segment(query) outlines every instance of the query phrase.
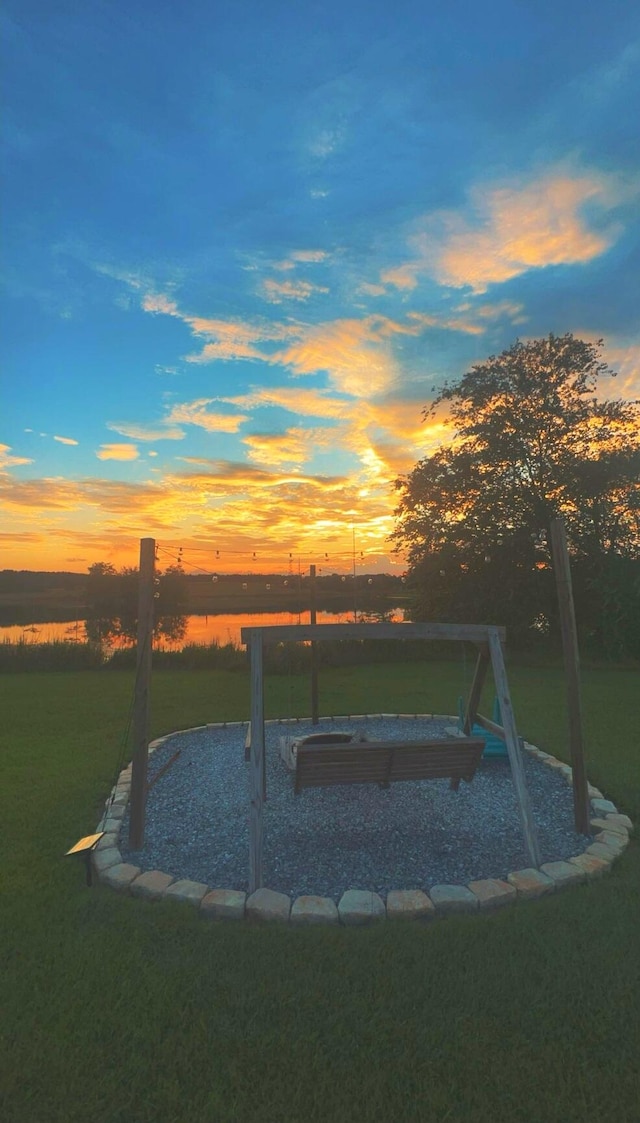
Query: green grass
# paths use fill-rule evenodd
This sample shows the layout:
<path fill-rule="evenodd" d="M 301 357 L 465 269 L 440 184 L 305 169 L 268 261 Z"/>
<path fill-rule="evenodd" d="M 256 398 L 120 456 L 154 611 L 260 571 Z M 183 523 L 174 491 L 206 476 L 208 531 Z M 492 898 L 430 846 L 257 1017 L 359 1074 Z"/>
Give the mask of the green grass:
<path fill-rule="evenodd" d="M 10 674 L 0 680 L 2 756 L 0 962 L 0 1117 L 4 1123 L 272 1123 L 391 1121 L 601 1123 L 638 1120 L 640 1033 L 640 861 L 635 840 L 607 878 L 556 896 L 484 917 L 454 917 L 425 927 L 384 925 L 362 930 L 263 929 L 203 922 L 189 906 L 145 903 L 101 888 L 85 889 L 80 863 L 60 857 L 77 838 L 93 829 L 120 756 L 131 693 L 131 673 Z M 640 756 L 637 727 L 638 672 L 595 667 L 582 674 L 590 778 L 635 819 L 640 819 Z M 432 663 L 343 668 L 322 673 L 322 712 L 452 710 L 465 685 L 460 665 Z M 151 734 L 248 715 L 248 682 L 244 673 L 167 671 L 154 674 Z M 519 730 L 530 740 L 565 757 L 564 681 L 550 666 L 509 669 Z M 273 716 L 308 712 L 308 679 L 271 676 L 266 683 L 266 711 Z"/>

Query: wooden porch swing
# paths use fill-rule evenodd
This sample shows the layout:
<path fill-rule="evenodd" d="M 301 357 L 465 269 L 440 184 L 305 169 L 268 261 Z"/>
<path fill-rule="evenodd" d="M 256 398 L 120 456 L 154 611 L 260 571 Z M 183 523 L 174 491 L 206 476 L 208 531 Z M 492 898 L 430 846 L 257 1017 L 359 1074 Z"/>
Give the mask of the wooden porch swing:
<path fill-rule="evenodd" d="M 249 892 L 262 886 L 263 805 L 266 800 L 266 787 L 263 682 L 263 649 L 265 644 L 326 640 L 440 640 L 470 642 L 478 647 L 477 663 L 465 711 L 463 736 L 456 740 L 408 742 L 358 742 L 341 745 L 317 743 L 299 746 L 296 765 L 295 794 L 307 787 L 373 782 L 386 786 L 395 781 L 449 778 L 455 791 L 461 780 L 471 780 L 484 750 L 484 740 L 470 737 L 474 723 L 502 738 L 506 745 L 517 798 L 520 819 L 528 861 L 535 867 L 540 864 L 540 853 L 535 825 L 532 815 L 502 649 L 506 629 L 487 625 L 394 623 L 371 624 L 282 625 L 262 628 L 242 628 L 241 641 L 249 647 L 251 664 L 251 721 L 246 746 L 250 767 L 250 835 Z M 492 668 L 503 724 L 498 724 L 478 713 L 478 707 L 489 664 Z"/>

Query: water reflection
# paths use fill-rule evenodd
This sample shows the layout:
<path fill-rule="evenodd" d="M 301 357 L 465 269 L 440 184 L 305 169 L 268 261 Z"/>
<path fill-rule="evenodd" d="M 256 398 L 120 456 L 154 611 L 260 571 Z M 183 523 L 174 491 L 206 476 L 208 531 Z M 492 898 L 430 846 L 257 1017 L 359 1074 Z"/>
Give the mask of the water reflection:
<path fill-rule="evenodd" d="M 297 613 L 285 612 L 243 613 L 199 615 L 167 615 L 159 618 L 154 629 L 154 647 L 159 650 L 177 650 L 188 644 L 241 644 L 240 632 L 243 627 L 259 627 L 310 623 L 310 610 Z M 135 621 L 105 616 L 71 622 L 37 622 L 28 626 L 19 625 L 0 627 L 0 642 L 40 643 L 61 641 L 85 643 L 90 642 L 111 650 L 132 646 L 136 641 Z M 357 613 L 357 620 L 362 623 L 383 622 L 401 622 L 405 616 L 399 607 L 381 610 Z M 354 623 L 354 611 L 344 612 L 317 611 L 317 624 Z"/>

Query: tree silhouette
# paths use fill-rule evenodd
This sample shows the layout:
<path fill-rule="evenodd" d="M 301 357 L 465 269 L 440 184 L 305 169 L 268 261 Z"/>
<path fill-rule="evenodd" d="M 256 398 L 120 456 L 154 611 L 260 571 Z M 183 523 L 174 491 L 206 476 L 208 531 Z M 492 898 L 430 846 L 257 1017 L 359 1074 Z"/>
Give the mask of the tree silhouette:
<path fill-rule="evenodd" d="M 409 475 L 395 482 L 400 495 L 394 540 L 408 555 L 410 580 L 417 593 L 416 614 L 421 618 L 487 619 L 510 624 L 520 636 L 555 624 L 554 593 L 544 535 L 550 519 L 559 514 L 565 519 L 577 580 L 577 596 L 584 628 L 602 644 L 612 622 L 607 607 L 621 595 L 631 612 L 640 612 L 640 589 L 637 578 L 640 553 L 640 413 L 636 402 L 605 399 L 597 393 L 600 378 L 616 376 L 600 358 L 602 341 L 594 344 L 567 335 L 514 344 L 510 349 L 471 368 L 457 383 L 447 384 L 424 414 L 427 419 L 447 404 L 454 432 L 451 442 L 417 463 Z M 623 589 L 612 595 L 624 572 Z"/>

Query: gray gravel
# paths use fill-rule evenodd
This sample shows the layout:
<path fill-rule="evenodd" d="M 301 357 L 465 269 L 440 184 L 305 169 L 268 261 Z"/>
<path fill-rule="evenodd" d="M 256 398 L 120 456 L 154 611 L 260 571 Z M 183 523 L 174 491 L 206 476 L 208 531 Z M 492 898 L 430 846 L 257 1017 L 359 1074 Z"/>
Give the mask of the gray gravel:
<path fill-rule="evenodd" d="M 267 799 L 264 810 L 264 885 L 294 897 L 311 892 L 338 900 L 347 888 L 370 889 L 384 896 L 390 889 L 428 889 L 439 883 L 465 883 L 474 879 L 503 876 L 527 865 L 509 763 L 501 758 L 483 761 L 471 785 L 462 783 L 457 793 L 450 790 L 448 781 L 401 782 L 383 791 L 373 784 L 307 790 L 295 797 L 293 779 L 278 755 L 279 738 L 290 733 L 301 736 L 318 729 L 303 720 L 295 725 L 266 725 Z M 128 850 L 128 812 L 123 824 L 121 847 L 125 861 L 205 883 L 212 888 L 248 889 L 248 766 L 244 760 L 245 725 L 191 731 L 173 736 L 151 756 L 151 777 L 180 747 L 181 756 L 149 792 L 144 849 Z M 574 832 L 571 788 L 557 772 L 525 755 L 525 770 L 544 863 L 582 853 L 591 840 Z M 377 739 L 443 738 L 446 723 L 427 719 L 370 718 L 363 721 L 322 720 L 320 728 L 357 730 Z"/>

